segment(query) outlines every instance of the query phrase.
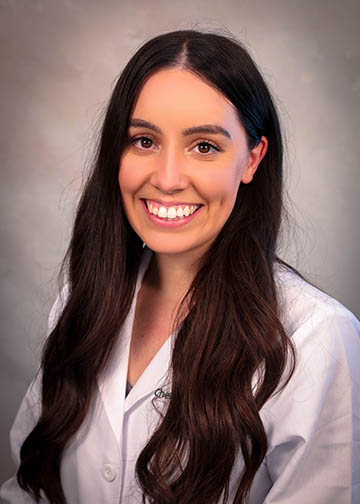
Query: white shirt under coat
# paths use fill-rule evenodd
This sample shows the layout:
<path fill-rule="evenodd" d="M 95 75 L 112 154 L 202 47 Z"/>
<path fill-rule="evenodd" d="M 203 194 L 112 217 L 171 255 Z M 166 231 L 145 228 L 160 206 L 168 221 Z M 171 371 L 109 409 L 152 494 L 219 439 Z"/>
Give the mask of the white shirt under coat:
<path fill-rule="evenodd" d="M 297 364 L 295 372 L 286 388 L 269 399 L 261 410 L 261 416 L 268 438 L 267 454 L 255 478 L 250 495 L 250 504 L 360 504 L 360 324 L 353 314 L 338 302 L 310 285 L 282 267 L 277 267 L 276 278 L 283 310 L 282 323 L 295 342 L 297 353 Z M 62 485 L 68 504 L 139 504 L 143 501 L 134 476 L 135 463 L 140 452 L 160 418 L 153 404 L 155 399 L 157 408 L 165 407 L 172 389 L 167 377 L 174 335 L 169 338 L 154 357 L 127 396 L 125 396 L 129 350 L 137 295 L 151 256 L 147 250 L 138 275 L 134 300 L 121 332 L 118 345 L 111 361 L 101 379 L 86 420 L 65 451 L 61 468 Z M 29 388 L 21 404 L 10 433 L 11 449 L 15 462 L 19 465 L 19 452 L 21 444 L 36 422 L 40 411 L 40 379 L 38 375 Z M 15 476 L 3 484 L 0 494 L 4 504 L 34 504 L 33 500 L 20 489 Z M 242 465 L 240 456 L 232 472 L 229 503 L 233 499 Z M 66 296 L 64 292 L 62 298 L 56 301 L 49 316 L 49 331 L 53 326 Z"/>

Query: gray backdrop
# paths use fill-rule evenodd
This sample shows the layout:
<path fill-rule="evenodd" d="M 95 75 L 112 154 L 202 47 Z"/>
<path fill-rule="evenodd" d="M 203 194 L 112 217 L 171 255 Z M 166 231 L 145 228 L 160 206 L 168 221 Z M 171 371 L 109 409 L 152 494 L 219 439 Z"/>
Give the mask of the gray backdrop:
<path fill-rule="evenodd" d="M 288 189 L 292 202 L 290 209 L 298 224 L 288 236 L 288 245 L 283 255 L 326 291 L 336 297 L 360 317 L 359 257 L 360 253 L 359 196 L 360 115 L 359 26 L 360 3 L 356 0 L 239 0 L 235 1 L 197 0 L 182 2 L 159 0 L 94 1 L 78 0 L 0 0 L 1 14 L 1 173 L 1 327 L 2 349 L 0 360 L 2 407 L 0 427 L 0 482 L 14 470 L 8 454 L 8 431 L 21 398 L 36 368 L 42 341 L 46 333 L 46 318 L 56 290 L 56 275 L 68 241 L 73 212 L 81 188 L 83 167 L 90 157 L 99 120 L 117 75 L 128 59 L 145 39 L 164 31 L 194 27 L 227 28 L 247 44 L 275 94 L 288 141 L 288 153 L 286 165 Z"/>

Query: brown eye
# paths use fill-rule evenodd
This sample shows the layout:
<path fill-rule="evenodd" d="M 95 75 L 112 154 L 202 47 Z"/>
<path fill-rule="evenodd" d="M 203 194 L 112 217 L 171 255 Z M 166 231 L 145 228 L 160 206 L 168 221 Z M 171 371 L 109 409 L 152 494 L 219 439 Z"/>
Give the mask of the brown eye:
<path fill-rule="evenodd" d="M 221 151 L 220 150 L 218 147 L 207 141 L 201 141 L 203 142 L 199 142 L 196 146 L 198 153 L 203 154 L 211 154 L 217 151 Z"/>
<path fill-rule="evenodd" d="M 141 147 L 146 148 L 148 148 L 152 146 L 152 140 L 146 137 L 142 137 L 138 140 L 140 140 L 140 143 Z"/>
<path fill-rule="evenodd" d="M 208 153 L 210 151 L 210 147 L 211 147 L 209 144 L 205 143 L 200 143 L 199 146 L 199 152 L 204 153 Z"/>
<path fill-rule="evenodd" d="M 139 137 L 132 139 L 132 141 L 136 146 L 137 147 L 141 149 L 145 149 L 147 150 L 153 146 L 153 140 L 150 139 L 150 138 L 143 136 L 141 137 Z"/>

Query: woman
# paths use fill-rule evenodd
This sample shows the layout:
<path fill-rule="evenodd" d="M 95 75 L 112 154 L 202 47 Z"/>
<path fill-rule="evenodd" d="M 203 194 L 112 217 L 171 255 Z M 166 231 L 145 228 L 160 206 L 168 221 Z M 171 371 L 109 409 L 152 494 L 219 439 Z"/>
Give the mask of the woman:
<path fill-rule="evenodd" d="M 141 47 L 127 65 L 116 84 L 105 118 L 97 157 L 78 209 L 68 256 L 68 282 L 50 314 L 50 334 L 44 348 L 41 371 L 22 403 L 11 433 L 13 452 L 19 464 L 17 475 L 2 486 L 4 502 L 40 502 L 41 497 L 52 503 L 215 503 L 219 502 L 284 503 L 355 503 L 359 496 L 358 403 L 360 378 L 355 356 L 360 350 L 358 321 L 346 308 L 311 286 L 275 255 L 282 210 L 282 141 L 278 118 L 269 91 L 250 56 L 239 43 L 225 36 L 186 30 L 158 36 Z"/>

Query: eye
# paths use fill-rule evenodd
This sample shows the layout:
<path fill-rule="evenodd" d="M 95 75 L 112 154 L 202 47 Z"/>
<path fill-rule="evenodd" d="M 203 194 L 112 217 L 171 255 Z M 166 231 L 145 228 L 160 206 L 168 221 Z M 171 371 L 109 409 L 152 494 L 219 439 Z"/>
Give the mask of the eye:
<path fill-rule="evenodd" d="M 199 149 L 198 150 L 197 152 L 200 154 L 211 154 L 215 152 L 213 151 L 219 152 L 221 149 L 219 147 L 212 143 L 208 141 L 201 141 L 194 147 Z"/>
<path fill-rule="evenodd" d="M 131 143 L 135 145 L 138 148 L 142 150 L 149 150 L 154 144 L 153 140 L 150 138 L 146 136 L 139 136 L 131 139 Z"/>

